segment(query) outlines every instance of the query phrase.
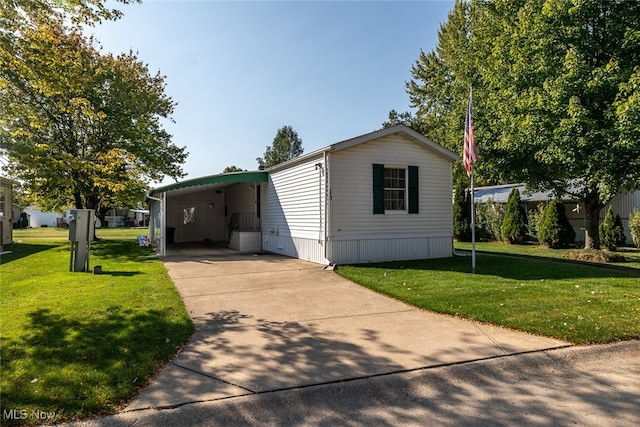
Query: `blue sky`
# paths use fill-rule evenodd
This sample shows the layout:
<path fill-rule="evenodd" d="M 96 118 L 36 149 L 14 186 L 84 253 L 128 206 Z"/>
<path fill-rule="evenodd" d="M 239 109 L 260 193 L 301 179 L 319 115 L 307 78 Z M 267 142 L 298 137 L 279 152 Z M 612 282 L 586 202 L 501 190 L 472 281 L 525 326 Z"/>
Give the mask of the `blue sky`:
<path fill-rule="evenodd" d="M 176 122 L 165 125 L 177 146 L 185 146 L 190 154 L 183 168 L 188 175 L 185 179 L 220 173 L 227 166 L 233 165 L 250 170 L 258 168 L 255 159 L 263 154 L 281 126 L 290 125 L 298 132 L 306 152 L 380 128 L 392 108 L 400 112 L 410 110 L 404 83 L 411 79 L 410 70 L 421 50 L 430 51 L 435 46 L 439 27 L 454 4 L 453 0 L 397 1 L 253 1 L 173 1 L 143 0 L 142 4 L 119 6 L 125 15 L 120 21 L 103 23 L 91 31 L 106 51 L 117 53 L 135 50 L 153 73 L 159 71 L 166 76 L 167 92 L 178 104 L 173 117 Z"/>

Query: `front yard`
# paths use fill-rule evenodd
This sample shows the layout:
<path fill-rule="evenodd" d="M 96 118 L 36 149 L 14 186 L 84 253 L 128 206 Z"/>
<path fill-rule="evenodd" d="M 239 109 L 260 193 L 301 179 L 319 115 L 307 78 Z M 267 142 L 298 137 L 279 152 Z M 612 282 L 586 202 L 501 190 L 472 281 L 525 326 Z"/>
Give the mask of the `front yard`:
<path fill-rule="evenodd" d="M 555 252 L 550 256 L 544 249 L 522 256 L 510 251 L 510 246 L 503 245 L 494 253 L 477 253 L 477 274 L 471 274 L 471 257 L 467 254 L 449 259 L 410 261 L 372 265 L 340 266 L 337 271 L 344 277 L 369 288 L 421 308 L 569 341 L 576 344 L 602 343 L 640 338 L 640 271 L 634 262 L 618 265 L 614 268 L 564 261 Z M 491 247 L 482 247 L 488 251 Z"/>
<path fill-rule="evenodd" d="M 163 265 L 150 248 L 138 247 L 135 236 L 147 232 L 143 229 L 110 229 L 97 231 L 101 240 L 92 245 L 91 266 L 101 265 L 104 273 L 99 275 L 69 272 L 69 248 L 67 229 L 15 230 L 16 243 L 7 248 L 13 252 L 0 258 L 0 334 L 2 346 L 1 380 L 2 425 L 14 422 L 34 424 L 48 420 L 34 417 L 43 414 L 53 422 L 115 412 L 137 393 L 190 336 L 193 325 Z M 602 343 L 640 338 L 640 258 L 631 253 L 628 261 L 612 268 L 564 260 L 561 253 L 540 249 L 479 244 L 476 275 L 472 274 L 468 253 L 454 258 L 339 267 L 338 274 L 374 290 L 422 308 L 569 341 L 576 344 Z"/>
<path fill-rule="evenodd" d="M 142 387 L 191 335 L 193 326 L 181 300 L 163 265 L 150 248 L 137 246 L 136 235 L 147 233 L 144 229 L 116 229 L 98 230 L 99 241 L 91 246 L 91 267 L 102 264 L 103 274 L 69 272 L 69 255 L 68 230 L 46 229 L 14 230 L 15 243 L 6 248 L 13 252 L 0 258 L 0 332 L 2 344 L 1 387 L 2 416 L 1 425 L 15 421 L 31 424 L 47 420 L 34 418 L 42 413 L 55 422 L 78 417 L 115 412 Z"/>

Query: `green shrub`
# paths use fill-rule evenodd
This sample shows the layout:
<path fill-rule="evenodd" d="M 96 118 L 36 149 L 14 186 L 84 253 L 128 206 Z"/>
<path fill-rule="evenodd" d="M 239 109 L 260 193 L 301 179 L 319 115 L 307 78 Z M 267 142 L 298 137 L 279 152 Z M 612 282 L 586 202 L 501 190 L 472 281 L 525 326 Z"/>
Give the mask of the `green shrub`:
<path fill-rule="evenodd" d="M 453 210 L 453 226 L 454 238 L 459 241 L 471 241 L 471 236 L 470 219 L 471 201 L 470 192 L 465 187 L 461 181 L 456 182 Z"/>
<path fill-rule="evenodd" d="M 634 208 L 634 212 L 630 214 L 629 221 L 629 227 L 631 236 L 634 243 L 636 247 L 640 249 L 640 211 Z"/>
<path fill-rule="evenodd" d="M 598 231 L 599 231 L 600 245 L 603 249 L 604 248 L 611 250 L 615 250 L 615 244 L 613 236 L 614 217 L 612 207 L 610 206 L 607 211 L 607 212 L 603 221 L 599 226 Z"/>
<path fill-rule="evenodd" d="M 626 237 L 624 231 L 624 229 L 620 215 L 617 214 L 614 221 L 613 236 L 617 247 L 623 246 L 626 242 Z"/>
<path fill-rule="evenodd" d="M 544 208 L 538 227 L 538 238 L 539 242 L 551 248 L 558 248 L 570 245 L 575 242 L 575 233 L 567 218 L 564 205 L 558 201 L 549 201 Z"/>
<path fill-rule="evenodd" d="M 502 204 L 489 200 L 487 203 L 478 204 L 476 211 L 476 220 L 477 236 L 479 240 L 497 241 L 501 239 L 501 226 L 504 214 L 503 215 L 504 209 Z"/>
<path fill-rule="evenodd" d="M 558 211 L 558 221 L 560 228 L 560 242 L 561 246 L 567 246 L 571 245 L 575 243 L 576 234 L 568 219 L 565 206 L 561 202 L 556 202 L 556 208 Z"/>
<path fill-rule="evenodd" d="M 558 223 L 558 213 L 555 207 L 556 202 L 550 201 L 544 206 L 538 227 L 538 239 L 540 243 L 552 248 L 556 248 L 560 246 L 560 227 Z"/>
<path fill-rule="evenodd" d="M 539 203 L 535 208 L 528 211 L 527 214 L 527 236 L 530 240 L 534 241 L 538 241 L 538 226 L 540 222 L 545 205 L 544 203 Z"/>
<path fill-rule="evenodd" d="M 603 222 L 599 225 L 600 243 L 602 247 L 613 251 L 619 246 L 623 245 L 626 240 L 622 223 L 620 216 L 616 214 L 615 219 L 611 205 L 608 209 Z"/>
<path fill-rule="evenodd" d="M 501 226 L 501 236 L 503 240 L 512 244 L 519 244 L 524 242 L 526 235 L 526 222 L 527 218 L 524 209 L 521 205 L 519 189 L 515 188 L 510 193 L 505 208 L 504 219 Z"/>

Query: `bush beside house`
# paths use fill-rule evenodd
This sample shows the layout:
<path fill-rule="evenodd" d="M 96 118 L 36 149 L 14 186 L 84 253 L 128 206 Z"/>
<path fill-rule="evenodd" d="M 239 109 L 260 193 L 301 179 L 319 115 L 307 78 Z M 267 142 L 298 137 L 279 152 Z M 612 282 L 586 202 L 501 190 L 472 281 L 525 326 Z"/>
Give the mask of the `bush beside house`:
<path fill-rule="evenodd" d="M 575 243 L 575 232 L 569 223 L 564 206 L 561 202 L 555 201 L 549 201 L 542 212 L 537 232 L 539 242 L 551 248 L 558 248 Z"/>
<path fill-rule="evenodd" d="M 632 237 L 633 242 L 638 249 L 640 249 L 640 210 L 634 209 L 633 213 L 630 215 L 629 222 L 630 233 Z"/>
<path fill-rule="evenodd" d="M 524 242 L 526 237 L 526 225 L 527 217 L 524 209 L 521 204 L 519 189 L 514 188 L 510 193 L 506 204 L 504 218 L 501 227 L 501 234 L 502 240 L 511 244 L 520 244 Z"/>
<path fill-rule="evenodd" d="M 623 245 L 626 240 L 622 224 L 622 221 L 619 215 L 614 216 L 612 207 L 609 208 L 603 222 L 599 226 L 599 231 L 601 247 L 613 251 L 618 247 Z"/>
<path fill-rule="evenodd" d="M 453 210 L 453 226 L 454 238 L 459 241 L 471 241 L 470 215 L 471 205 L 471 199 L 469 190 L 465 188 L 462 182 L 458 181 L 455 190 Z"/>

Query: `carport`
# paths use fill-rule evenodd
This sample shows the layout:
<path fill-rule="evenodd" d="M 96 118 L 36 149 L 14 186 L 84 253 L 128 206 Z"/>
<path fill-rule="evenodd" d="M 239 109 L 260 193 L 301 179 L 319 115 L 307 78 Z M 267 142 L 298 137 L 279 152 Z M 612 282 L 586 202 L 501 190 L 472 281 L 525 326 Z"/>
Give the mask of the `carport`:
<path fill-rule="evenodd" d="M 199 243 L 219 247 L 227 247 L 240 251 L 255 251 L 261 249 L 261 184 L 267 182 L 267 172 L 253 171 L 220 174 L 179 182 L 154 189 L 147 196 L 150 214 L 150 239 L 153 245 L 161 256 L 167 254 L 167 248 L 174 245 Z"/>

